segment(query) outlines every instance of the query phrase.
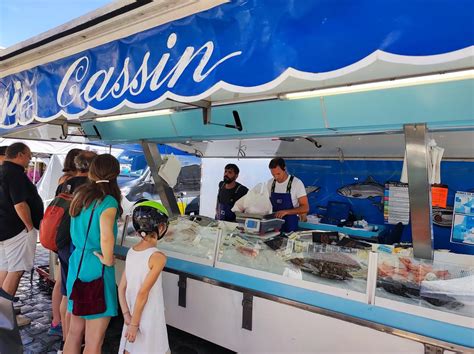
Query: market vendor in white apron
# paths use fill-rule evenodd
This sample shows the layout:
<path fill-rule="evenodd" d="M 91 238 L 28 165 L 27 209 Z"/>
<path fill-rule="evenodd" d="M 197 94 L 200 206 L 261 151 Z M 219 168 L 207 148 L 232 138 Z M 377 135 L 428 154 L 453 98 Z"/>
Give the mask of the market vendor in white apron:
<path fill-rule="evenodd" d="M 237 200 L 247 194 L 248 188 L 237 182 L 236 181 L 240 172 L 238 166 L 234 164 L 227 164 L 224 169 L 224 178 L 219 184 L 216 213 L 216 219 L 221 220 L 234 222 L 236 219 L 236 215 L 231 210 Z"/>
<path fill-rule="evenodd" d="M 285 220 L 282 228 L 284 232 L 290 232 L 298 230 L 299 215 L 304 215 L 308 213 L 309 209 L 309 205 L 305 187 L 302 181 L 296 177 L 288 174 L 286 170 L 286 165 L 284 159 L 280 158 L 273 158 L 269 164 L 269 168 L 273 177 L 268 183 L 270 198 L 275 216 Z"/>

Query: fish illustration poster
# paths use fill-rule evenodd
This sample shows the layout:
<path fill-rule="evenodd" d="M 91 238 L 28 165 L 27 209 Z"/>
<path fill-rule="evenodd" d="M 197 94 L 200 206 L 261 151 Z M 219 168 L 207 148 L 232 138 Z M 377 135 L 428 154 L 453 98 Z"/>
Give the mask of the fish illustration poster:
<path fill-rule="evenodd" d="M 474 245 L 474 193 L 462 192 L 457 192 L 455 196 L 454 211 L 454 219 L 451 237 L 451 242 Z"/>

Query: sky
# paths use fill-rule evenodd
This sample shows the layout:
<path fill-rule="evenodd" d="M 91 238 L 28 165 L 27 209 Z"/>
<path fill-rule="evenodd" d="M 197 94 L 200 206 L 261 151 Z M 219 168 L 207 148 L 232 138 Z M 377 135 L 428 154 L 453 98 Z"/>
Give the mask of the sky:
<path fill-rule="evenodd" d="M 0 0 L 0 46 L 5 48 L 35 36 L 39 34 L 99 8 L 113 1 L 111 0 Z"/>

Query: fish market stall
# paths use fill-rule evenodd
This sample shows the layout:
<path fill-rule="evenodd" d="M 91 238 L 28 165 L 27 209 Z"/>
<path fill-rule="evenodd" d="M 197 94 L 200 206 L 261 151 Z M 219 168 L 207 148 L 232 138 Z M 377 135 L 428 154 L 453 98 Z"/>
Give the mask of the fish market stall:
<path fill-rule="evenodd" d="M 86 26 L 65 26 L 56 33 L 2 52 L 0 80 L 0 128 L 60 122 L 64 136 L 68 136 L 68 125 L 77 124 L 84 138 L 114 144 L 140 142 L 157 193 L 173 218 L 168 235 L 158 246 L 168 257 L 163 279 L 167 323 L 237 352 L 355 352 L 374 353 L 399 351 L 413 353 L 468 352 L 474 349 L 472 302 L 472 279 L 472 229 L 474 217 L 468 193 L 473 169 L 473 117 L 472 94 L 474 87 L 472 22 L 474 10 L 472 1 L 410 2 L 410 6 L 400 6 L 399 2 L 361 1 L 341 2 L 246 0 L 166 1 L 139 2 L 129 8 L 90 18 Z M 306 229 L 280 236 L 276 220 L 250 217 L 243 224 L 214 222 L 218 176 L 207 176 L 206 165 L 221 168 L 228 162 L 250 161 L 238 179 L 253 177 L 261 182 L 268 180 L 268 159 L 285 157 L 288 169 L 306 183 L 310 208 Z M 162 172 L 170 165 L 162 157 L 156 143 L 168 144 L 202 158 L 201 215 L 180 216 L 170 176 Z M 117 273 L 121 273 L 126 252 L 138 240 L 125 217 L 117 243 Z M 263 235 L 250 232 L 256 220 L 268 228 Z"/>
<path fill-rule="evenodd" d="M 169 257 L 164 279 L 169 323 L 230 348 L 245 351 L 279 346 L 282 351 L 294 350 L 293 344 L 280 339 L 271 345 L 262 340 L 263 331 L 269 331 L 279 338 L 293 337 L 303 349 L 308 346 L 303 337 L 316 328 L 320 334 L 328 335 L 343 327 L 347 337 L 342 346 L 332 345 L 342 351 L 348 343 L 367 352 L 380 352 L 388 343 L 406 352 L 423 352 L 423 346 L 418 346 L 412 339 L 427 340 L 423 335 L 450 336 L 451 340 L 465 336 L 468 341 L 473 315 L 471 288 L 460 285 L 471 278 L 474 271 L 473 265 L 456 259 L 456 255 L 451 255 L 451 262 L 447 262 L 446 255 L 440 253 L 440 260 L 422 262 L 412 257 L 410 249 L 398 250 L 391 255 L 361 241 L 346 241 L 347 236 L 338 240 L 339 246 L 330 244 L 335 239 L 322 236 L 320 232 L 304 231 L 295 233 L 290 238 L 278 236 L 271 238 L 252 237 L 242 232 L 238 224 L 220 222 L 216 225 L 201 226 L 186 216 L 185 229 L 197 230 L 191 238 L 189 231 L 177 237 L 172 225 L 172 237 L 161 241 L 158 247 Z M 392 335 L 383 334 L 364 321 L 374 321 L 382 328 L 388 329 L 396 323 L 403 338 L 394 339 Z M 217 310 L 204 328 L 201 320 L 210 307 Z M 373 345 L 361 344 L 355 333 L 372 337 Z M 138 240 L 137 236 L 128 235 L 124 244 L 131 245 Z M 127 250 L 117 246 L 117 256 L 122 255 Z M 350 317 L 352 325 L 348 327 L 344 324 Z M 321 343 L 331 345 L 320 338 Z"/>

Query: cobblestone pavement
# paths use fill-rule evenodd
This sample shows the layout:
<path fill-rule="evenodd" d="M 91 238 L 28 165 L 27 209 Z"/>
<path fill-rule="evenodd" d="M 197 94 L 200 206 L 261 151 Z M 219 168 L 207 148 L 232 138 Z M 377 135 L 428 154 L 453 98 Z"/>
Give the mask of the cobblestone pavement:
<path fill-rule="evenodd" d="M 55 353 L 59 348 L 60 342 L 60 338 L 56 336 L 48 336 L 47 332 L 49 328 L 51 320 L 51 294 L 52 288 L 45 281 L 41 281 L 38 274 L 34 271 L 32 279 L 30 274 L 25 273 L 20 282 L 17 294 L 20 300 L 13 306 L 21 309 L 21 314 L 31 319 L 31 323 L 21 328 L 20 331 L 25 353 Z M 38 244 L 35 262 L 35 266 L 49 265 L 49 252 Z"/>
<path fill-rule="evenodd" d="M 21 308 L 21 314 L 28 317 L 32 320 L 30 324 L 21 328 L 20 331 L 25 353 L 29 354 L 38 353 L 56 353 L 60 345 L 60 337 L 56 336 L 49 336 L 47 334 L 51 321 L 51 297 L 52 287 L 48 282 L 40 278 L 36 270 L 31 278 L 31 274 L 26 274 L 22 277 L 17 294 L 20 300 L 14 304 L 15 308 Z M 211 354 L 220 353 L 225 354 L 233 352 L 174 328 L 168 326 L 168 332 L 170 347 L 173 354 Z M 117 353 L 118 351 L 123 324 L 123 318 L 119 317 L 113 317 L 107 330 L 102 353 Z M 49 252 L 38 243 L 35 261 L 35 266 L 49 266 Z"/>

